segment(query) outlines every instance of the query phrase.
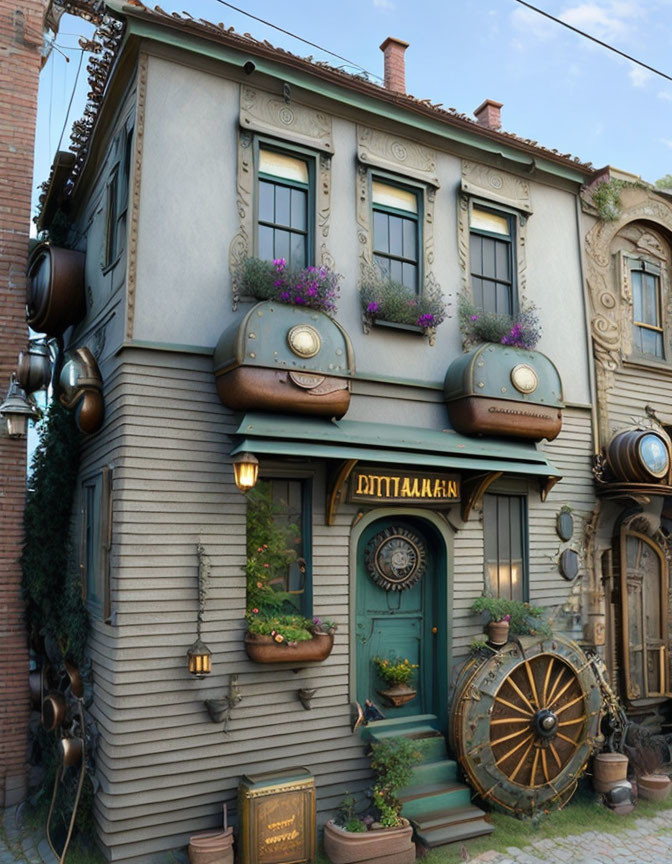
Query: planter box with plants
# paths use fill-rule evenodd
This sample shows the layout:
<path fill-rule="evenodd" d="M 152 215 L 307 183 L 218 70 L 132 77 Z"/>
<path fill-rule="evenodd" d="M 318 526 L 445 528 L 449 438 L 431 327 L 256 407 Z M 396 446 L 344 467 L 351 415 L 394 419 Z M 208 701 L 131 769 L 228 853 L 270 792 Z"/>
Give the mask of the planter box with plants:
<path fill-rule="evenodd" d="M 510 635 L 538 635 L 551 636 L 551 630 L 547 622 L 543 618 L 545 610 L 541 607 L 536 607 L 524 602 L 497 597 L 481 596 L 475 600 L 471 607 L 471 611 L 476 614 L 485 613 L 487 617 L 485 623 L 488 640 L 491 646 L 499 647 L 506 644 Z M 476 650 L 481 648 L 480 640 L 475 640 L 472 644 L 472 650 Z"/>
<path fill-rule="evenodd" d="M 346 797 L 341 805 L 338 818 L 327 823 L 324 833 L 324 846 L 328 859 L 333 864 L 356 864 L 360 862 L 379 862 L 386 864 L 411 864 L 416 856 L 412 826 L 401 816 L 402 804 L 398 796 L 399 791 L 409 783 L 413 768 L 423 757 L 423 747 L 416 741 L 404 738 L 396 738 L 373 743 L 371 749 L 371 765 L 377 775 L 371 793 L 372 807 L 369 812 L 357 813 L 357 800 L 352 796 Z"/>
<path fill-rule="evenodd" d="M 386 658 L 377 656 L 372 659 L 378 675 L 387 685 L 387 689 L 378 691 L 384 697 L 388 705 L 395 707 L 401 707 L 416 698 L 417 690 L 409 685 L 415 670 L 419 668 L 417 664 L 411 664 L 408 659 Z"/>
<path fill-rule="evenodd" d="M 444 299 L 437 284 L 426 284 L 420 293 L 393 280 L 386 279 L 376 272 L 372 272 L 364 277 L 360 284 L 360 297 L 362 308 L 362 317 L 364 333 L 369 333 L 372 326 L 388 326 L 427 336 L 431 346 L 435 343 L 436 329 L 444 320 L 446 313 Z"/>
<path fill-rule="evenodd" d="M 337 309 L 336 304 L 339 298 L 339 275 L 332 272 L 325 266 L 317 267 L 311 266 L 296 270 L 289 268 L 284 258 L 276 259 L 272 262 L 248 256 L 243 262 L 240 269 L 234 276 L 234 302 L 236 306 L 241 296 L 262 300 L 270 300 L 299 307 L 319 310 L 331 316 L 335 315 Z"/>

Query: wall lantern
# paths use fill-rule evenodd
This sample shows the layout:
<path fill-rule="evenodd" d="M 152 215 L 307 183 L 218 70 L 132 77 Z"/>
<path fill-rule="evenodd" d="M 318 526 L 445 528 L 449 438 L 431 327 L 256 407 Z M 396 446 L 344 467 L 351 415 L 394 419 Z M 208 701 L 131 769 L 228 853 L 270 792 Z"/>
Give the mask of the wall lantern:
<path fill-rule="evenodd" d="M 36 421 L 40 416 L 40 411 L 28 397 L 16 379 L 14 372 L 11 377 L 9 387 L 5 401 L 0 406 L 0 416 L 4 418 L 7 426 L 7 432 L 10 438 L 19 438 L 26 435 L 29 420 Z"/>
<path fill-rule="evenodd" d="M 212 651 L 201 641 L 201 626 L 204 615 L 204 609 L 207 592 L 207 583 L 210 571 L 210 561 L 202 544 L 198 543 L 196 548 L 198 560 L 198 578 L 199 608 L 197 620 L 197 639 L 187 651 L 188 668 L 190 673 L 200 680 L 211 672 L 211 663 Z"/>
<path fill-rule="evenodd" d="M 246 492 L 250 490 L 255 486 L 258 477 L 259 465 L 258 460 L 252 453 L 244 452 L 236 455 L 233 459 L 233 465 L 234 477 L 237 488 L 242 492 Z"/>

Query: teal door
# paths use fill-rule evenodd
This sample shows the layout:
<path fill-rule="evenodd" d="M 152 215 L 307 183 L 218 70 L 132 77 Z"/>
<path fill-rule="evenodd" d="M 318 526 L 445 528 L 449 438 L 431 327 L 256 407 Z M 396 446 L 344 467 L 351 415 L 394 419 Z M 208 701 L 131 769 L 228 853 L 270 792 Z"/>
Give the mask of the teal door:
<path fill-rule="evenodd" d="M 444 720 L 447 716 L 447 574 L 445 545 L 442 537 L 431 523 L 416 517 L 401 516 L 381 519 L 368 526 L 360 536 L 357 553 L 356 622 L 356 697 L 361 706 L 370 698 L 388 718 L 434 713 Z M 419 665 L 410 684 L 417 692 L 415 699 L 400 707 L 392 707 L 380 693 L 388 687 L 377 673 L 372 661 L 375 656 L 404 659 Z"/>

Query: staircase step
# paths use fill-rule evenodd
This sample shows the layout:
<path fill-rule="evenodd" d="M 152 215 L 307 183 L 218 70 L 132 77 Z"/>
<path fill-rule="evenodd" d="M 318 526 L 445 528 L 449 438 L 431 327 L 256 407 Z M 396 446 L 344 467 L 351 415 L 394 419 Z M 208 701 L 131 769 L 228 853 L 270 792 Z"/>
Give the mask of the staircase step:
<path fill-rule="evenodd" d="M 439 725 L 437 716 L 433 714 L 426 714 L 424 715 L 414 715 L 410 717 L 391 718 L 370 723 L 361 729 L 361 735 L 363 740 L 368 740 L 378 733 L 384 733 L 392 730 L 409 729 L 413 727 L 422 726 L 439 730 Z"/>
<path fill-rule="evenodd" d="M 479 836 L 490 834 L 495 830 L 493 825 L 481 820 L 453 825 L 433 830 L 429 830 L 422 832 L 416 832 L 417 839 L 425 846 L 430 848 L 466 840 Z"/>
<path fill-rule="evenodd" d="M 447 810 L 436 810 L 420 814 L 413 818 L 413 824 L 418 832 L 423 832 L 453 825 L 482 820 L 485 815 L 484 811 L 473 804 L 472 806 L 458 807 Z"/>
<path fill-rule="evenodd" d="M 412 819 L 421 814 L 439 810 L 465 807 L 471 805 L 471 790 L 466 785 L 459 783 L 438 783 L 411 787 L 407 790 L 406 794 L 399 796 L 402 806 L 402 815 L 407 818 Z"/>
<path fill-rule="evenodd" d="M 402 790 L 400 794 L 410 793 L 413 787 L 441 783 L 457 782 L 457 763 L 451 759 L 441 758 L 437 760 L 424 761 L 413 767 L 410 781 L 407 787 Z"/>

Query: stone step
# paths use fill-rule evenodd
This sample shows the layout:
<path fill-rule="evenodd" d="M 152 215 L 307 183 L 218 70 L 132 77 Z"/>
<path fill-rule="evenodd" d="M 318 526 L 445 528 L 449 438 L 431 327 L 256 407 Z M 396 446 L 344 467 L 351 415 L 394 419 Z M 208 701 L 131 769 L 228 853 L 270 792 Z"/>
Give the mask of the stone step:
<path fill-rule="evenodd" d="M 431 848 L 457 842 L 492 833 L 495 829 L 493 825 L 482 820 L 476 820 L 436 829 L 429 829 L 423 832 L 416 832 L 417 839 L 425 846 Z"/>
<path fill-rule="evenodd" d="M 454 808 L 449 810 L 437 810 L 421 814 L 413 818 L 412 822 L 417 831 L 422 832 L 450 826 L 456 824 L 460 824 L 482 820 L 485 815 L 484 811 L 479 807 L 473 805 L 469 806 Z"/>
<path fill-rule="evenodd" d="M 422 814 L 442 810 L 465 807 L 471 805 L 471 790 L 462 783 L 446 783 L 428 784 L 409 788 L 404 795 L 398 796 L 402 804 L 402 815 L 407 818 L 412 819 Z"/>

